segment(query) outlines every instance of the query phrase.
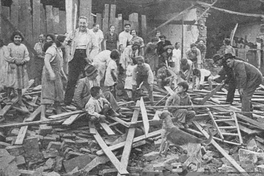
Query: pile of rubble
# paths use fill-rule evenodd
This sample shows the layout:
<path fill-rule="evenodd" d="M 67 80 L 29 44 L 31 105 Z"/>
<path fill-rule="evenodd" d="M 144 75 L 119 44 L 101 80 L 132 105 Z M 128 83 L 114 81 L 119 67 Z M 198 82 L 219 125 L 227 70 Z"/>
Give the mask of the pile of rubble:
<path fill-rule="evenodd" d="M 77 110 L 71 110 L 64 107 L 64 113 L 55 115 L 51 114 L 48 121 L 38 121 L 41 109 L 39 105 L 40 90 L 33 88 L 25 89 L 23 99 L 29 112 L 11 105 L 6 105 L 2 100 L 0 114 L 2 121 L 0 125 L 0 169 L 1 175 L 15 176 L 20 175 L 30 176 L 35 175 L 53 176 L 62 175 L 140 175 L 167 174 L 179 175 L 190 172 L 215 173 L 230 172 L 245 175 L 252 173 L 259 176 L 264 170 L 264 140 L 261 135 L 264 128 L 262 121 L 262 95 L 264 91 L 261 86 L 253 97 L 254 111 L 254 120 L 244 116 L 238 112 L 240 104 L 236 101 L 235 106 L 221 105 L 226 90 L 217 91 L 208 91 L 206 86 L 202 89 L 189 92 L 194 103 L 194 107 L 197 113 L 196 119 L 190 127 L 184 130 L 201 138 L 208 138 L 208 134 L 203 127 L 214 126 L 214 140 L 202 152 L 203 161 L 201 167 L 194 165 L 183 165 L 187 158 L 186 152 L 175 146 L 171 146 L 167 156 L 159 155 L 159 147 L 161 143 L 161 129 L 162 123 L 157 114 L 164 106 L 167 96 L 173 91 L 168 88 L 164 90 L 155 87 L 154 95 L 155 105 L 151 107 L 145 96 L 136 102 L 118 102 L 122 112 L 127 118 L 119 118 L 115 117 L 108 119 L 105 123 L 92 124 L 88 121 L 84 112 Z M 216 120 L 231 112 L 236 115 L 236 120 L 230 122 L 224 121 L 217 124 Z M 203 99 L 208 99 L 204 105 L 198 105 Z"/>

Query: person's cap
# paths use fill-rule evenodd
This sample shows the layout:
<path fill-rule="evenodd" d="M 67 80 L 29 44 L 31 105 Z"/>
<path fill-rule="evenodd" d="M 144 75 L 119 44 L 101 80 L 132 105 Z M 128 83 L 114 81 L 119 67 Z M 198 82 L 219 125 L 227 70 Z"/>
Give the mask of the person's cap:
<path fill-rule="evenodd" d="M 219 55 L 220 54 L 215 54 L 213 57 L 213 59 L 214 63 L 215 63 L 220 60 L 223 59 L 223 56 Z"/>
<path fill-rule="evenodd" d="M 235 57 L 233 54 L 229 53 L 228 53 L 224 55 L 225 60 L 230 59 L 236 58 Z"/>
<path fill-rule="evenodd" d="M 91 77 L 95 72 L 96 74 L 97 70 L 93 65 L 90 64 L 86 66 L 84 70 L 86 72 L 86 76 L 89 77 Z"/>

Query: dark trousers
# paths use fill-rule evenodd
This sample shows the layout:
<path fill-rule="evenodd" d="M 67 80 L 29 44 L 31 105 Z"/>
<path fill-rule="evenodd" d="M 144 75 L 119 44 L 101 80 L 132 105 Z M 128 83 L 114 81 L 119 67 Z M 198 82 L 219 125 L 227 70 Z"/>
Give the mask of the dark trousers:
<path fill-rule="evenodd" d="M 87 64 L 87 61 L 85 60 L 86 56 L 86 50 L 79 50 L 77 49 L 74 54 L 74 55 L 73 59 L 69 62 L 69 66 L 68 81 L 65 93 L 64 103 L 67 105 L 71 104 L 73 98 L 76 85 L 79 77 L 82 72 L 84 75 L 84 69 Z"/>
<path fill-rule="evenodd" d="M 232 103 L 233 101 L 236 88 L 236 85 L 235 80 L 231 79 L 228 84 L 228 91 L 226 99 L 226 102 L 228 102 Z"/>

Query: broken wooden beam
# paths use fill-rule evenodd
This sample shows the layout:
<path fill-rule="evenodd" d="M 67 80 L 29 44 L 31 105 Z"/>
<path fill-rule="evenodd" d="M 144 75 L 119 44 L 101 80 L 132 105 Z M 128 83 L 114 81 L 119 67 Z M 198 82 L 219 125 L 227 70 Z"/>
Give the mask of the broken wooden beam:
<path fill-rule="evenodd" d="M 115 135 L 115 132 L 110 128 L 108 124 L 104 122 L 100 122 L 100 124 L 105 131 L 108 135 Z"/>
<path fill-rule="evenodd" d="M 79 110 L 75 110 L 77 111 L 66 112 L 59 114 L 49 116 L 48 118 L 51 119 L 62 118 L 60 117 L 70 116 L 75 114 L 79 114 L 85 111 Z"/>
<path fill-rule="evenodd" d="M 224 157 L 238 170 L 241 174 L 245 176 L 249 176 L 249 175 L 235 160 L 229 155 L 226 152 L 213 138 L 211 142 Z M 200 126 L 198 122 L 193 122 L 196 127 L 201 131 L 206 138 L 209 138 L 209 134 Z"/>
<path fill-rule="evenodd" d="M 214 95 L 225 85 L 223 82 L 221 85 L 220 83 L 217 87 L 216 85 L 216 88 L 215 88 L 204 97 L 199 104 L 201 104 L 202 105 Z"/>
<path fill-rule="evenodd" d="M 147 136 L 149 131 L 150 125 L 149 126 L 149 121 L 145 106 L 143 98 L 141 97 L 140 101 L 139 105 L 140 103 L 140 108 L 142 117 L 143 123 L 145 134 L 145 136 Z"/>
<path fill-rule="evenodd" d="M 157 136 L 161 134 L 162 130 L 158 130 L 153 132 L 152 132 L 147 135 L 148 136 L 142 135 L 137 137 L 133 139 L 133 143 L 144 140 L 145 139 Z M 118 149 L 124 147 L 124 146 L 126 142 L 121 142 L 119 143 L 108 147 L 108 148 L 113 151 Z M 103 150 L 99 150 L 95 153 L 98 155 L 103 155 L 104 153 L 104 151 Z"/>
<path fill-rule="evenodd" d="M 128 164 L 131 151 L 134 137 L 136 128 L 130 128 L 128 131 L 126 139 L 126 141 L 122 155 L 121 159 L 121 163 L 123 164 L 126 169 L 128 165 Z M 133 123 L 137 122 L 140 111 L 139 109 L 135 109 L 133 113 L 132 120 L 131 118 L 131 123 Z M 139 106 L 140 105 L 140 101 L 137 101 L 136 106 Z M 117 175 L 120 176 L 120 174 Z"/>
<path fill-rule="evenodd" d="M 120 162 L 116 157 L 110 148 L 106 145 L 104 141 L 96 129 L 95 128 L 96 135 L 95 133 L 94 137 L 98 143 L 101 148 L 107 156 L 118 171 L 120 175 L 125 174 L 123 175 L 129 174 L 127 170 L 126 171 L 126 167 L 124 167 L 123 163 Z"/>

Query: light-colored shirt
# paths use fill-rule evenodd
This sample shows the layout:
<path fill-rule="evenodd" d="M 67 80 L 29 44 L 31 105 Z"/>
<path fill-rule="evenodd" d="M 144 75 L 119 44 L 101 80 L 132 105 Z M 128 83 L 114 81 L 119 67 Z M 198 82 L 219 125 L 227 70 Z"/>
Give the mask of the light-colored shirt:
<path fill-rule="evenodd" d="M 181 54 L 181 50 L 179 49 L 173 49 L 172 59 L 175 64 L 175 66 L 173 70 L 176 72 L 174 73 L 178 73 L 180 70 L 180 66 Z"/>
<path fill-rule="evenodd" d="M 111 51 L 109 50 L 105 50 L 96 55 L 94 59 L 93 60 L 94 63 L 104 64 L 106 65 L 108 61 L 112 58 L 110 58 Z"/>
<path fill-rule="evenodd" d="M 146 74 L 148 75 L 147 82 L 148 84 L 153 85 L 154 81 L 154 76 L 152 71 L 149 65 L 150 64 L 144 63 L 145 68 L 147 73 Z M 137 71 L 138 67 L 137 65 L 133 70 L 132 75 L 132 83 L 133 85 L 137 85 L 136 79 L 137 75 Z"/>
<path fill-rule="evenodd" d="M 89 39 L 90 38 L 86 37 L 86 32 L 81 32 L 77 33 L 75 40 L 76 40 L 76 49 L 86 49 L 87 45 L 89 41 Z"/>
<path fill-rule="evenodd" d="M 101 48 L 101 42 L 103 41 L 104 37 L 103 33 L 99 28 L 97 32 L 95 32 L 92 30 L 91 30 L 95 35 L 96 42 L 98 47 Z"/>
<path fill-rule="evenodd" d="M 38 55 L 38 57 L 44 58 L 44 54 L 43 49 L 44 43 L 39 42 L 35 44 L 34 49 Z"/>
<path fill-rule="evenodd" d="M 127 48 L 127 43 L 129 40 L 130 42 L 133 36 L 129 33 L 131 32 L 122 31 L 119 35 L 119 45 L 122 45 L 124 49 L 126 46 Z"/>
<path fill-rule="evenodd" d="M 99 99 L 95 99 L 94 97 L 91 97 L 87 103 L 85 107 L 85 109 L 89 115 L 94 116 L 98 118 L 99 118 L 100 114 L 102 111 L 105 104 L 109 104 L 110 106 L 110 103 L 104 98 L 100 97 Z"/>
<path fill-rule="evenodd" d="M 205 69 L 200 69 L 201 74 L 200 75 L 200 84 L 203 84 L 205 80 L 205 77 L 207 77 L 211 75 L 211 72 L 209 70 Z"/>
<path fill-rule="evenodd" d="M 117 78 L 117 65 L 115 61 L 111 59 L 108 63 L 107 66 L 106 70 L 105 79 L 104 86 L 112 86 L 115 84 L 115 80 L 114 82 L 111 72 L 113 71 L 113 72 Z"/>

